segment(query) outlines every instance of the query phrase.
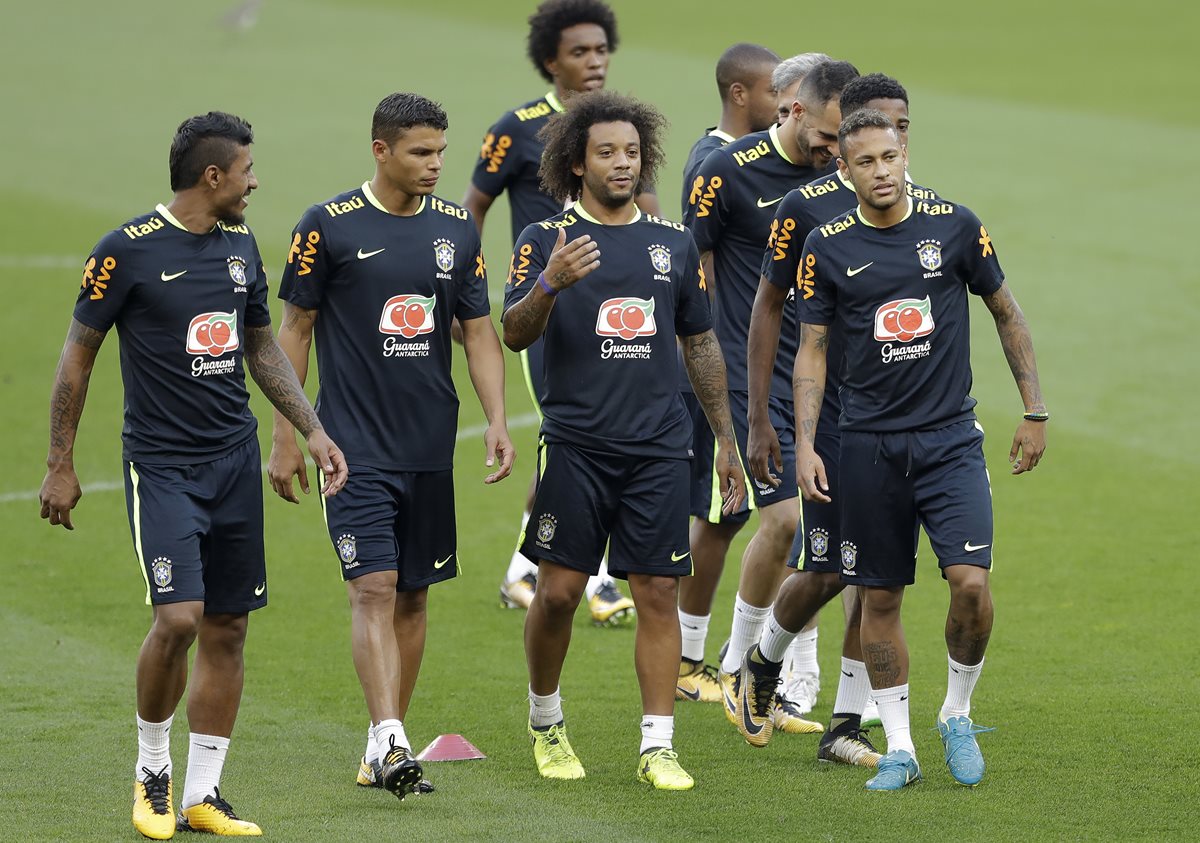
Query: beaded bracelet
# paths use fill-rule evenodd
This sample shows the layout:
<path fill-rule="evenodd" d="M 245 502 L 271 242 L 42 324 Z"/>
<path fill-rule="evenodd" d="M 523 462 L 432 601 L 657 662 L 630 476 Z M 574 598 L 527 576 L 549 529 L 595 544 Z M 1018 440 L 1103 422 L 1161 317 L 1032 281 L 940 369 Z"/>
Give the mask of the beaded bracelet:
<path fill-rule="evenodd" d="M 1040 412 L 1027 412 L 1023 414 L 1024 420 L 1038 422 L 1045 422 L 1049 420 L 1050 416 L 1048 412 L 1042 411 Z"/>

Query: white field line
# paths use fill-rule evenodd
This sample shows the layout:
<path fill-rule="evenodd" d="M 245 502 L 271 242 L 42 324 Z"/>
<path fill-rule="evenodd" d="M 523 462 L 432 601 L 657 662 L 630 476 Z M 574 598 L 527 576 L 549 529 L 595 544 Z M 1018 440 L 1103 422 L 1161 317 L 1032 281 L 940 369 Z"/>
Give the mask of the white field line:
<path fill-rule="evenodd" d="M 16 492 L 0 493 L 0 504 L 20 502 L 37 502 L 39 498 L 39 490 L 26 490 Z M 123 480 L 109 480 L 86 484 L 82 488 L 85 494 L 116 491 L 124 488 Z M 535 426 L 538 422 L 538 415 L 530 413 L 513 417 L 508 420 L 508 429 L 515 430 Z M 487 429 L 487 424 L 478 424 L 459 429 L 455 441 L 460 442 L 481 436 Z M 267 464 L 263 463 L 262 469 L 265 473 Z M 312 465 L 311 458 L 307 462 Z"/>

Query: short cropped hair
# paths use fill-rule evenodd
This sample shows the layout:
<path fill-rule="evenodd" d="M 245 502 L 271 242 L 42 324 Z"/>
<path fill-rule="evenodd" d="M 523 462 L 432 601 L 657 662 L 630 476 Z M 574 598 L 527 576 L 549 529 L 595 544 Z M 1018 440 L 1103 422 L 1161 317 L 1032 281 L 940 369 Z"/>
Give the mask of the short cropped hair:
<path fill-rule="evenodd" d="M 735 83 L 739 83 L 750 86 L 764 65 L 778 66 L 780 60 L 779 56 L 769 49 L 760 45 L 742 42 L 731 46 L 722 53 L 716 65 L 716 78 L 718 90 L 722 103 L 727 100 L 730 87 Z"/>
<path fill-rule="evenodd" d="M 817 64 L 804 78 L 797 93 L 797 99 L 810 108 L 824 108 L 832 101 L 839 98 L 845 86 L 860 75 L 857 68 L 849 62 L 832 60 Z"/>
<path fill-rule="evenodd" d="M 634 126 L 639 135 L 641 166 L 640 178 L 634 192 L 640 192 L 642 186 L 654 184 L 658 169 L 664 158 L 662 141 L 667 125 L 666 119 L 653 106 L 611 91 L 599 90 L 573 96 L 564 113 L 554 115 L 538 133 L 545 145 L 539 170 L 541 185 L 545 191 L 560 202 L 580 196 L 583 179 L 571 170 L 585 160 L 590 129 L 593 125 L 612 122 L 628 122 Z"/>
<path fill-rule="evenodd" d="M 905 88 L 895 79 L 880 73 L 872 73 L 853 80 L 846 85 L 840 97 L 840 109 L 843 116 L 847 116 L 855 111 L 865 107 L 868 102 L 883 99 L 901 100 L 907 105 L 909 100 Z"/>
<path fill-rule="evenodd" d="M 372 119 L 372 140 L 381 140 L 391 147 L 404 132 L 416 126 L 422 126 L 445 131 L 448 127 L 448 117 L 441 105 L 418 94 L 397 92 L 389 95 L 378 104 Z"/>
<path fill-rule="evenodd" d="M 772 85 L 778 91 L 784 90 L 804 78 L 818 64 L 832 60 L 827 54 L 816 52 L 799 54 L 781 61 L 775 69 L 772 75 Z"/>
<path fill-rule="evenodd" d="M 844 159 L 845 155 L 846 139 L 864 130 L 873 128 L 890 130 L 899 137 L 895 125 L 887 115 L 881 111 L 871 108 L 862 108 L 853 112 L 842 120 L 838 130 L 839 153 Z"/>
<path fill-rule="evenodd" d="M 596 24 L 604 30 L 609 52 L 615 52 L 618 44 L 618 35 L 615 15 L 611 8 L 601 0 L 544 0 L 528 20 L 530 27 L 527 42 L 527 55 L 540 75 L 548 82 L 553 82 L 553 77 L 544 64 L 557 56 L 562 31 L 578 24 Z"/>
<path fill-rule="evenodd" d="M 207 167 L 213 165 L 226 172 L 237 156 L 240 148 L 249 145 L 253 142 L 252 126 L 242 118 L 225 112 L 211 111 L 206 114 L 188 118 L 181 123 L 175 133 L 169 152 L 169 173 L 171 191 L 179 191 L 193 187 L 198 183 Z"/>

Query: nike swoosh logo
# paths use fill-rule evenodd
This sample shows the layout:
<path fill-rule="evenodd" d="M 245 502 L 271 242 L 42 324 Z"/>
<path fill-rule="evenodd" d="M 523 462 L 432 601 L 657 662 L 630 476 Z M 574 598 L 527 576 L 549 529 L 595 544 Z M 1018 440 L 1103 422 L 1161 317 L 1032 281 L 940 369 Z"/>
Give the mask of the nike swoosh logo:
<path fill-rule="evenodd" d="M 964 550 L 968 552 L 972 552 L 989 547 L 989 544 L 973 545 L 968 541 L 964 543 Z"/>
<path fill-rule="evenodd" d="M 164 270 L 160 275 L 161 281 L 168 282 L 187 274 L 187 270 L 172 274 L 168 275 Z"/>
<path fill-rule="evenodd" d="M 357 257 L 360 261 L 374 256 L 386 250 L 385 248 L 369 252 L 365 252 L 360 248 L 357 253 Z"/>
<path fill-rule="evenodd" d="M 688 629 L 694 630 L 698 630 L 699 628 L 700 627 L 696 626 L 681 622 L 681 626 L 682 626 Z"/>
<path fill-rule="evenodd" d="M 749 705 L 748 695 L 742 693 L 742 727 L 751 735 L 758 735 L 765 726 L 765 723 L 756 727 L 752 720 Z"/>
<path fill-rule="evenodd" d="M 760 208 L 766 208 L 771 206 L 781 201 L 783 197 L 782 196 L 775 199 L 768 201 L 764 201 L 760 196 L 757 200 L 757 206 Z"/>
<path fill-rule="evenodd" d="M 199 744 L 199 746 L 205 749 L 212 750 L 216 750 L 219 748 L 215 745 L 211 745 Z"/>
<path fill-rule="evenodd" d="M 909 699 L 908 695 L 905 695 L 901 697 L 899 701 L 905 701 Z"/>
<path fill-rule="evenodd" d="M 261 596 L 265 591 L 265 582 L 255 588 L 254 591 L 255 596 Z"/>
<path fill-rule="evenodd" d="M 848 277 L 853 277 L 873 265 L 873 261 L 856 269 L 852 269 L 848 267 L 846 273 Z"/>
<path fill-rule="evenodd" d="M 842 670 L 842 675 L 847 676 L 845 677 L 853 678 L 854 674 L 846 672 L 847 671 Z"/>
<path fill-rule="evenodd" d="M 675 553 L 677 552 L 672 552 L 671 557 L 672 562 L 680 561 L 690 555 L 690 551 L 681 554 Z"/>
<path fill-rule="evenodd" d="M 697 701 L 700 699 L 700 693 L 699 688 L 693 691 L 689 691 L 682 688 L 677 687 L 677 690 L 685 697 L 690 700 Z"/>
<path fill-rule="evenodd" d="M 451 554 L 444 559 L 439 561 L 434 561 L 434 568 L 438 570 L 442 568 L 453 558 L 454 554 Z"/>

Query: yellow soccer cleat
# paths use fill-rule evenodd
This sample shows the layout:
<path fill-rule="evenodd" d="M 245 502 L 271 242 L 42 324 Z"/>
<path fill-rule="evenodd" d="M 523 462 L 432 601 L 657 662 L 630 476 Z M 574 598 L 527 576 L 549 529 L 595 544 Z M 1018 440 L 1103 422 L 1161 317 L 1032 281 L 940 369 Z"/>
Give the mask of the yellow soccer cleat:
<path fill-rule="evenodd" d="M 744 656 L 738 682 L 737 709 L 737 728 L 748 744 L 757 747 L 766 747 L 771 738 L 775 727 L 776 690 L 780 682 L 779 665 L 768 665 L 753 659 L 756 648 Z"/>
<path fill-rule="evenodd" d="M 178 831 L 194 831 L 211 833 L 222 836 L 262 836 L 262 831 L 255 823 L 238 818 L 229 803 L 220 796 L 219 788 L 214 788 L 215 796 L 206 796 L 203 802 L 180 811 L 176 827 Z"/>
<path fill-rule="evenodd" d="M 818 734 L 824 732 L 824 727 L 821 723 L 802 718 L 795 704 L 781 693 L 776 693 L 772 714 L 775 729 L 789 734 Z"/>
<path fill-rule="evenodd" d="M 611 627 L 632 625 L 636 617 L 635 604 L 630 598 L 623 595 L 613 582 L 605 582 L 589 601 L 589 607 L 593 621 L 597 626 Z"/>
<path fill-rule="evenodd" d="M 716 668 L 706 665 L 702 662 L 683 658 L 680 665 L 676 691 L 676 699 L 706 702 L 721 702 L 723 698 L 721 687 L 717 677 Z"/>
<path fill-rule="evenodd" d="M 528 573 L 516 580 L 503 582 L 500 588 L 500 599 L 503 607 L 513 609 L 528 609 L 532 601 L 536 589 L 537 579 L 535 574 Z"/>
<path fill-rule="evenodd" d="M 723 709 L 727 719 L 732 725 L 736 726 L 738 719 L 738 698 L 740 686 L 740 672 L 727 673 L 718 668 L 718 682 L 722 692 Z"/>
<path fill-rule="evenodd" d="M 567 738 L 565 727 L 561 722 L 544 729 L 536 728 L 529 724 L 529 733 L 533 746 L 535 760 L 540 775 L 545 778 L 565 780 L 583 779 L 586 774 L 581 762 L 575 754 Z"/>
<path fill-rule="evenodd" d="M 364 755 L 361 760 L 356 779 L 356 785 L 360 787 L 373 788 L 382 788 L 381 777 L 378 762 L 369 763 Z"/>
<path fill-rule="evenodd" d="M 672 748 L 658 747 L 649 749 L 641 754 L 638 767 L 638 780 L 652 785 L 655 789 L 676 791 L 689 790 L 694 786 L 694 779 L 679 765 L 677 753 Z"/>
<path fill-rule="evenodd" d="M 137 831 L 147 838 L 164 840 L 172 837 L 176 829 L 172 803 L 172 783 L 165 767 L 157 774 L 152 773 L 147 767 L 142 767 L 145 779 L 135 780 L 132 822 Z"/>

